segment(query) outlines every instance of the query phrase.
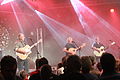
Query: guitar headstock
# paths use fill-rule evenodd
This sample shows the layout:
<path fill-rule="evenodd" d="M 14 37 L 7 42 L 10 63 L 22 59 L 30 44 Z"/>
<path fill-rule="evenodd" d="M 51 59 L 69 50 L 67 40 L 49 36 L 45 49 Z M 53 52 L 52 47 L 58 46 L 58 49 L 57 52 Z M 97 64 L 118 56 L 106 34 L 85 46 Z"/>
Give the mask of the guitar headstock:
<path fill-rule="evenodd" d="M 116 42 L 112 42 L 111 45 L 114 45 L 115 43 Z"/>
<path fill-rule="evenodd" d="M 42 39 L 41 39 L 37 41 L 37 43 L 42 42 Z"/>
<path fill-rule="evenodd" d="M 38 42 L 34 44 L 35 46 L 39 43 L 42 42 L 42 39 L 41 39 L 37 41 Z"/>

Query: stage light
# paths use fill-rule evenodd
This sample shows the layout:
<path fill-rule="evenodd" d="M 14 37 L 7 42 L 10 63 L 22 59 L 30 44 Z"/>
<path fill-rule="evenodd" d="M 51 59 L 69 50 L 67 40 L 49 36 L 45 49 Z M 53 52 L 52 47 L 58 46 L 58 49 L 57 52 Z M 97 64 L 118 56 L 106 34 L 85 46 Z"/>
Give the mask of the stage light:
<path fill-rule="evenodd" d="M 14 1 L 15 0 L 3 0 L 1 3 L 1 5 Z"/>
<path fill-rule="evenodd" d="M 114 9 L 110 9 L 111 14 L 112 13 L 116 11 Z"/>

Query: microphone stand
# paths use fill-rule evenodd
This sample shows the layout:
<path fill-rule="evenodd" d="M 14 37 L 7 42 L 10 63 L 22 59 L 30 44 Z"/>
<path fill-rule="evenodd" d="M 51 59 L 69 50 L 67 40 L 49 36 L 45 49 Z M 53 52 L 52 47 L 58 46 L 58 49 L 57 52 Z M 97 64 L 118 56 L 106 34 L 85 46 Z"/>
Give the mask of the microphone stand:
<path fill-rule="evenodd" d="M 79 48 L 79 47 L 76 42 L 73 41 L 73 42 L 77 48 Z M 80 57 L 80 49 L 78 49 L 79 54 Z"/>
<path fill-rule="evenodd" d="M 38 47 L 34 46 L 36 50 L 37 54 L 37 59 L 39 59 L 39 54 L 41 58 L 41 56 L 40 53 L 37 48 Z M 33 42 L 32 38 L 29 38 L 33 44 L 34 44 L 34 40 Z"/>

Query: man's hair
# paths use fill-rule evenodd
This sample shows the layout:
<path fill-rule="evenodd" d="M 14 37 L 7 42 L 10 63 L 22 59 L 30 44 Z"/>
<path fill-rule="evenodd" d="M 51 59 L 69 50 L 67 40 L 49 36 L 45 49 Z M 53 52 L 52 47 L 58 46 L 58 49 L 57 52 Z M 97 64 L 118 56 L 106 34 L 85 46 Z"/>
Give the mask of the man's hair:
<path fill-rule="evenodd" d="M 4 56 L 1 60 L 1 70 L 4 69 L 2 70 L 7 69 L 11 67 L 16 66 L 17 66 L 17 62 L 16 59 L 11 56 L 7 55 L 9 56 Z"/>
<path fill-rule="evenodd" d="M 17 63 L 16 59 L 11 56 L 7 55 L 9 56 L 4 56 L 1 60 L 1 72 L 5 79 L 6 80 L 15 80 L 16 76 L 17 64 Z"/>
<path fill-rule="evenodd" d="M 83 56 L 81 57 L 82 67 L 82 72 L 85 73 L 89 73 L 92 67 L 92 62 L 89 56 Z"/>
<path fill-rule="evenodd" d="M 17 37 L 19 41 L 21 35 L 25 35 L 23 33 L 19 33 Z"/>
<path fill-rule="evenodd" d="M 107 52 L 103 54 L 100 59 L 100 62 L 103 70 L 108 71 L 114 71 L 115 69 L 116 60 L 115 59 L 113 55 L 109 53 L 107 53 Z"/>
<path fill-rule="evenodd" d="M 48 64 L 48 60 L 44 57 L 40 59 L 36 59 L 36 69 L 39 69 L 42 65 L 47 64 Z"/>
<path fill-rule="evenodd" d="M 80 71 L 81 65 L 81 61 L 79 57 L 80 56 L 75 55 L 71 55 L 67 58 L 66 63 L 66 68 L 70 71 Z"/>
<path fill-rule="evenodd" d="M 41 69 L 40 69 L 40 75 L 41 75 L 41 78 L 42 80 L 47 80 L 50 79 L 50 77 L 52 73 L 52 69 L 51 66 L 47 64 L 45 64 L 41 66 Z M 52 78 L 52 77 L 51 78 Z M 52 80 L 52 79 L 51 79 Z"/>

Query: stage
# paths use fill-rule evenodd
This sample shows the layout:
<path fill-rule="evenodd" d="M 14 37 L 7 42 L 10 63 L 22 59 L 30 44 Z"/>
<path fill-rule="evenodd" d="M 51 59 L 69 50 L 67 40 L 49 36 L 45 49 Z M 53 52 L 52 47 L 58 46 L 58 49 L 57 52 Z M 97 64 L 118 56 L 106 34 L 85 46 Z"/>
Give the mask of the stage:
<path fill-rule="evenodd" d="M 91 47 L 94 42 L 96 37 L 100 37 L 100 42 L 104 44 L 107 48 L 111 43 L 115 42 L 115 45 L 110 46 L 106 51 L 112 54 L 117 58 L 119 59 L 120 57 L 120 5 L 120 1 L 118 0 L 104 0 L 100 1 L 90 0 L 0 0 L 0 50 L 0 58 L 6 55 L 10 55 L 16 58 L 15 45 L 16 40 L 19 33 L 23 33 L 25 35 L 25 39 L 26 43 L 30 45 L 30 46 L 35 43 L 40 39 L 42 39 L 42 43 L 41 41 L 37 46 L 32 48 L 32 52 L 29 56 L 30 66 L 31 64 L 31 69 L 35 69 L 35 60 L 42 57 L 46 57 L 49 61 L 49 62 L 52 66 L 57 65 L 57 63 L 61 62 L 62 57 L 66 55 L 62 48 L 64 48 L 66 44 L 66 40 L 68 37 L 72 37 L 75 43 L 79 46 L 86 42 L 86 46 L 79 51 L 77 51 L 77 55 L 81 57 L 82 56 L 94 56 L 93 51 Z"/>

